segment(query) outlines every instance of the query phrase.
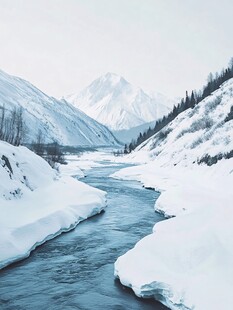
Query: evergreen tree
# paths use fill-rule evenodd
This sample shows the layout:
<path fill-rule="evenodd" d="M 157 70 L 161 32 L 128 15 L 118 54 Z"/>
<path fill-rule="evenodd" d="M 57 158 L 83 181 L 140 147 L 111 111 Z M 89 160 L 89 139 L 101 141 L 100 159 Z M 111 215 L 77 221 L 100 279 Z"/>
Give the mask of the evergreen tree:
<path fill-rule="evenodd" d="M 190 102 L 188 94 L 188 91 L 186 91 L 185 105 L 185 110 L 189 108 L 190 106 Z"/>
<path fill-rule="evenodd" d="M 132 141 L 129 145 L 129 152 L 133 152 L 131 151 L 135 148 Z"/>
<path fill-rule="evenodd" d="M 193 108 L 195 106 L 196 102 L 194 94 L 194 93 L 192 90 L 190 101 L 190 107 Z"/>
<path fill-rule="evenodd" d="M 128 154 L 128 150 L 127 145 L 126 143 L 124 149 L 124 154 Z"/>
<path fill-rule="evenodd" d="M 231 72 L 231 77 L 233 77 L 233 56 L 230 60 L 229 64 L 229 68 Z"/>
<path fill-rule="evenodd" d="M 185 100 L 182 98 L 178 104 L 174 106 L 172 111 L 161 119 L 157 120 L 154 127 L 147 130 L 142 133 L 140 133 L 136 141 L 132 141 L 129 145 L 128 150 L 130 152 L 134 149 L 140 144 L 147 139 L 158 132 L 173 120 L 178 115 L 189 108 L 193 108 L 201 101 L 208 96 L 214 91 L 218 89 L 221 84 L 226 81 L 230 78 L 233 78 L 233 56 L 230 61 L 228 69 L 223 69 L 220 74 L 216 73 L 215 76 L 211 73 L 209 74 L 207 80 L 207 84 L 202 88 L 204 89 L 197 92 L 192 91 L 190 98 L 187 90 L 186 93 Z M 225 120 L 228 121 L 232 116 L 232 110 L 230 110 L 229 117 Z"/>

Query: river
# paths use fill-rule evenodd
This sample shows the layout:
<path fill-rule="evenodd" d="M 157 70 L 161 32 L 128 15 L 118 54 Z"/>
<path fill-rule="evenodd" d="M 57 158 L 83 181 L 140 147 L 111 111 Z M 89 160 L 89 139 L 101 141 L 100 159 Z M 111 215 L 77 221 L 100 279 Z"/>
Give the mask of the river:
<path fill-rule="evenodd" d="M 154 212 L 153 205 L 159 194 L 154 191 L 145 189 L 137 182 L 116 180 L 108 177 L 109 175 L 125 165 L 121 164 L 114 165 L 109 162 L 104 162 L 105 166 L 91 169 L 82 181 L 107 192 L 108 207 L 105 212 L 79 224 L 76 229 L 47 242 L 33 251 L 29 258 L 14 264 L 0 271 L 0 310 L 42 310 L 46 309 L 57 310 L 75 309 L 86 310 L 126 310 L 130 309 L 134 310 L 145 309 L 164 310 L 168 308 L 153 300 L 144 300 L 136 297 L 131 290 L 122 286 L 118 280 L 114 280 L 114 262 L 118 257 L 134 246 L 136 242 L 146 235 L 150 233 L 155 222 L 163 220 L 163 216 Z"/>

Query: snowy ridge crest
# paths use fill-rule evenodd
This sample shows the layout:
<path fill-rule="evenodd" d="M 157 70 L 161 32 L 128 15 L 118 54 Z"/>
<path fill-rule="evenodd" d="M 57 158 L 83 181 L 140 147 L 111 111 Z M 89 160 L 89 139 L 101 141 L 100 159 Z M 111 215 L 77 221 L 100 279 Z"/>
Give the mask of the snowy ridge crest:
<path fill-rule="evenodd" d="M 168 99 L 164 96 L 151 97 L 141 89 L 133 86 L 122 77 L 112 73 L 107 73 L 107 74 L 95 80 L 91 84 L 78 94 L 74 94 L 63 97 L 68 101 L 91 117 L 115 131 L 129 129 L 157 119 L 168 113 L 171 110 L 167 106 Z"/>
<path fill-rule="evenodd" d="M 28 129 L 27 132 L 26 142 L 29 143 L 34 142 L 40 129 L 47 142 L 53 142 L 54 140 L 63 145 L 84 146 L 102 146 L 117 145 L 118 143 L 112 133 L 107 128 L 91 118 L 75 107 L 64 100 L 60 101 L 52 97 L 48 96 L 31 84 L 23 79 L 11 76 L 0 70 L 0 98 L 1 106 L 4 106 L 6 110 L 11 110 L 15 108 L 22 108 L 24 120 Z"/>

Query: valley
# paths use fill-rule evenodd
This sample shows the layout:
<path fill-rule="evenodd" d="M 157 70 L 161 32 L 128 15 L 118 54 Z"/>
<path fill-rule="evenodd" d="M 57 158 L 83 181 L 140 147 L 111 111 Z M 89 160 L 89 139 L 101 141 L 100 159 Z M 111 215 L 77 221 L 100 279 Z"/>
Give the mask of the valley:
<path fill-rule="evenodd" d="M 135 88 L 120 76 L 110 73 L 99 78 L 77 96 L 73 95 L 59 100 L 47 95 L 25 80 L 0 72 L 0 176 L 0 279 L 0 309 L 47 309 L 47 304 L 52 309 L 138 309 L 205 310 L 232 309 L 231 294 L 233 283 L 232 203 L 233 165 L 233 61 L 230 66 L 209 79 L 201 92 L 193 91 L 172 108 L 166 107 L 163 102 L 157 103 L 141 89 Z M 35 153 L 26 147 L 35 144 Z"/>

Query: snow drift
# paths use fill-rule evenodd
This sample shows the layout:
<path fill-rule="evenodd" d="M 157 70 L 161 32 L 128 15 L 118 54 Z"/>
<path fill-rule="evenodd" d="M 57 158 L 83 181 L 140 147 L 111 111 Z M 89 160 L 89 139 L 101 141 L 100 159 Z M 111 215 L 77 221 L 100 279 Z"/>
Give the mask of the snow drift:
<path fill-rule="evenodd" d="M 67 175 L 60 175 L 54 170 L 41 158 L 24 147 L 15 147 L 4 142 L 0 142 L 0 175 L 1 175 L 0 188 L 0 269 L 11 263 L 21 259 L 27 257 L 35 247 L 56 236 L 75 227 L 80 222 L 93 215 L 100 213 L 106 207 L 106 201 L 104 192 L 89 186 Z"/>
<path fill-rule="evenodd" d="M 232 310 L 231 294 L 233 287 L 233 246 L 232 233 L 233 211 L 232 205 L 233 197 L 232 187 L 233 181 L 233 120 L 228 116 L 233 104 L 233 78 L 225 83 L 216 91 L 192 109 L 185 111 L 167 126 L 136 149 L 130 158 L 148 163 L 135 167 L 131 167 L 117 172 L 114 176 L 120 178 L 135 179 L 141 181 L 144 185 L 161 191 L 161 195 L 156 203 L 155 208 L 166 215 L 174 217 L 155 225 L 154 232 L 137 243 L 135 247 L 117 260 L 115 264 L 115 275 L 125 285 L 131 287 L 138 296 L 145 297 L 154 297 L 172 309 L 219 310 L 217 309 Z"/>

